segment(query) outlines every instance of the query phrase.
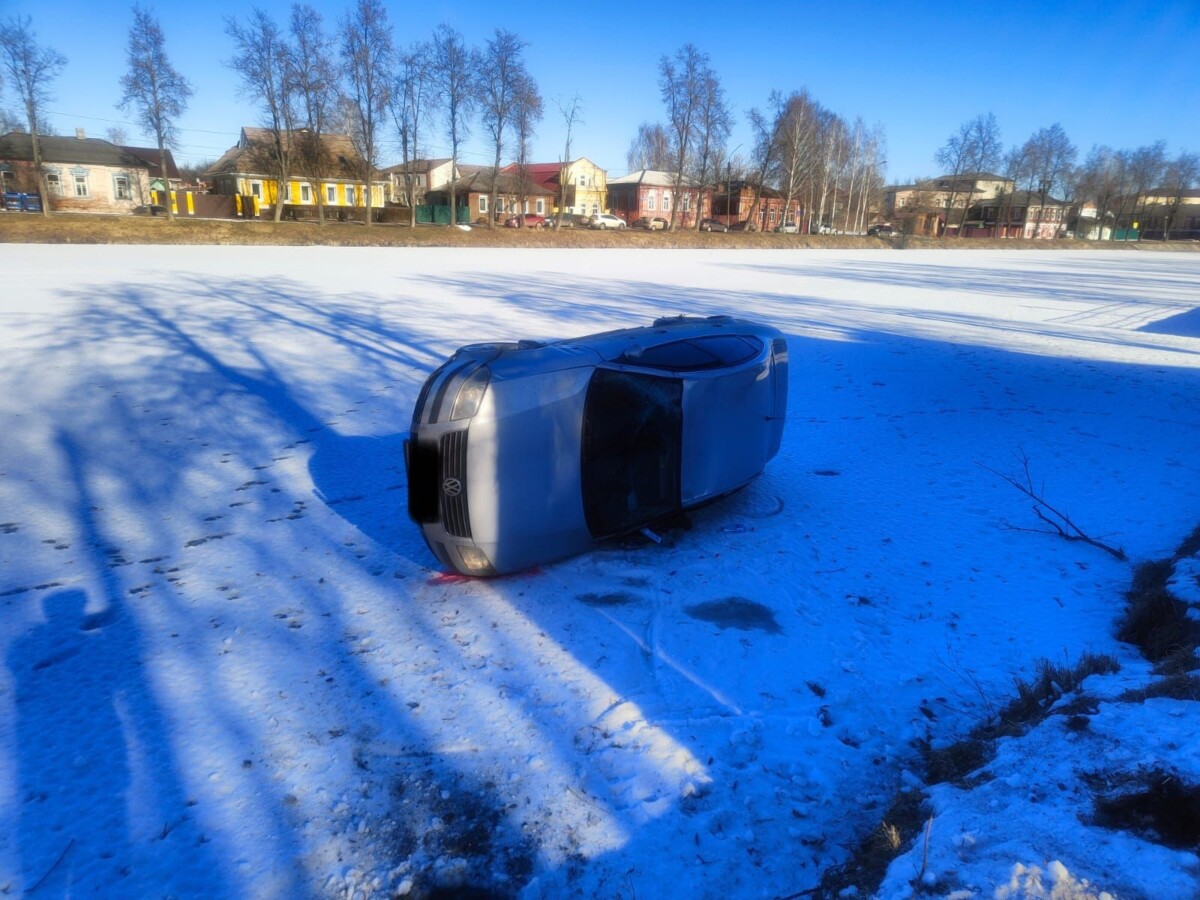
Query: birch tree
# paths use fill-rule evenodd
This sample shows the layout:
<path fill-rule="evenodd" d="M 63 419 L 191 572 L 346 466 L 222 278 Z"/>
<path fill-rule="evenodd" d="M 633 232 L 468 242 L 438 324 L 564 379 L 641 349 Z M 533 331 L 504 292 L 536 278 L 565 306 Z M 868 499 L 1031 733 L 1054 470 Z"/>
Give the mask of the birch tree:
<path fill-rule="evenodd" d="M 639 126 L 637 135 L 631 142 L 626 154 L 627 165 L 630 171 L 645 169 L 663 171 L 669 170 L 671 164 L 670 141 L 666 131 L 660 123 L 644 123 Z"/>
<path fill-rule="evenodd" d="M 416 200 L 412 167 L 414 160 L 420 156 L 420 135 L 425 122 L 431 100 L 431 44 L 418 41 L 409 46 L 400 56 L 395 86 L 393 91 L 391 108 L 394 122 L 401 149 L 405 199 L 410 209 L 409 226 L 416 227 Z"/>
<path fill-rule="evenodd" d="M 817 145 L 819 106 L 809 95 L 806 90 L 775 98 L 776 127 L 779 137 L 779 148 L 777 175 L 780 192 L 784 195 L 785 211 L 790 210 L 794 199 L 801 191 L 805 183 L 812 180 L 818 149 Z"/>
<path fill-rule="evenodd" d="M 165 52 L 165 39 L 159 22 L 147 9 L 135 5 L 133 9 L 134 19 L 129 35 L 128 54 L 128 71 L 120 80 L 123 93 L 119 106 L 122 110 L 133 109 L 143 132 L 154 136 L 157 146 L 168 221 L 174 221 L 175 214 L 172 202 L 167 165 L 167 148 L 176 146 L 178 137 L 177 121 L 186 109 L 193 90 L 189 82 L 171 64 Z"/>
<path fill-rule="evenodd" d="M 394 48 L 392 33 L 386 10 L 381 0 L 357 0 L 351 12 L 342 22 L 342 64 L 347 84 L 353 117 L 351 136 L 362 159 L 366 214 L 366 225 L 372 225 L 373 182 L 378 160 L 379 132 L 389 109 L 393 84 Z"/>
<path fill-rule="evenodd" d="M 270 139 L 267 146 L 256 145 L 252 149 L 253 157 L 276 181 L 276 195 L 274 199 L 274 221 L 279 222 L 282 216 L 286 187 L 291 177 L 293 144 L 291 138 L 296 112 L 289 47 L 284 33 L 273 19 L 261 9 L 254 8 L 243 26 L 232 16 L 225 19 L 225 32 L 234 44 L 235 56 L 226 63 L 241 77 L 240 93 L 257 104 Z"/>
<path fill-rule="evenodd" d="M 494 227 L 497 193 L 497 182 L 507 135 L 512 126 L 520 93 L 528 89 L 531 78 L 524 65 L 523 51 L 529 45 L 513 33 L 497 28 L 492 38 L 488 41 L 476 68 L 480 75 L 478 89 L 481 112 L 480 118 L 494 151 L 489 196 L 488 227 Z"/>
<path fill-rule="evenodd" d="M 38 138 L 45 107 L 54 98 L 49 86 L 66 65 L 66 57 L 51 48 L 39 46 L 29 17 L 19 18 L 13 17 L 0 26 L 0 59 L 24 110 L 31 140 L 34 171 L 38 192 L 43 199 L 42 210 L 44 216 L 50 216 L 50 204 L 43 169 L 40 145 Z"/>
<path fill-rule="evenodd" d="M 460 148 L 469 135 L 469 123 L 477 103 L 477 83 L 471 72 L 471 55 L 461 34 L 449 25 L 441 24 L 435 30 L 432 45 L 432 72 L 435 90 L 444 116 L 445 135 L 450 144 L 452 178 L 449 189 L 451 224 L 457 221 L 456 195 L 455 182 Z"/>
<path fill-rule="evenodd" d="M 678 198 L 682 195 L 684 182 L 696 135 L 706 81 L 710 74 L 709 57 L 700 51 L 691 43 L 687 43 L 677 51 L 673 58 L 664 55 L 660 60 L 660 93 L 667 112 L 668 131 L 671 142 L 673 193 L 674 201 L 671 207 L 669 229 L 674 230 L 679 205 Z"/>
<path fill-rule="evenodd" d="M 325 225 L 325 180 L 332 170 L 332 160 L 324 142 L 338 99 L 338 79 L 334 61 L 334 39 L 325 29 L 322 15 L 309 4 L 297 4 L 292 7 L 290 26 L 292 47 L 289 59 L 291 80 L 296 96 L 297 124 L 304 129 L 296 144 L 296 152 L 304 173 L 313 179 L 319 226 Z"/>

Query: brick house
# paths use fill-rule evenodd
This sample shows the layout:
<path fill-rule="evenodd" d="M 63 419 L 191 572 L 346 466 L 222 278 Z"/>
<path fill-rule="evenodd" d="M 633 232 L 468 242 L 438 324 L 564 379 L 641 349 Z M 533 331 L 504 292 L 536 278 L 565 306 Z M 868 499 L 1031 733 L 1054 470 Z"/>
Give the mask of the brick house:
<path fill-rule="evenodd" d="M 711 209 L 712 188 L 703 188 L 686 177 L 677 196 L 674 173 L 644 169 L 607 181 L 609 210 L 630 224 L 641 216 L 660 217 L 670 222 L 674 210 L 676 227 L 681 229 L 694 227 L 699 218 L 707 217 Z"/>
<path fill-rule="evenodd" d="M 763 186 L 756 210 L 754 206 L 755 197 L 759 192 L 758 184 L 745 180 L 733 180 L 719 183 L 712 189 L 711 198 L 712 217 L 730 226 L 745 223 L 746 230 L 759 231 L 771 231 L 779 224 L 800 221 L 801 205 L 799 199 L 794 199 L 790 209 L 785 209 L 785 199 L 777 190 Z"/>
<path fill-rule="evenodd" d="M 958 175 L 945 175 L 907 185 L 892 185 L 885 187 L 883 215 L 897 230 L 908 234 L 938 236 L 947 232 L 955 233 L 964 218 L 977 203 L 990 200 L 1004 193 L 1011 195 L 1014 189 L 1014 180 L 991 173 L 965 173 Z"/>

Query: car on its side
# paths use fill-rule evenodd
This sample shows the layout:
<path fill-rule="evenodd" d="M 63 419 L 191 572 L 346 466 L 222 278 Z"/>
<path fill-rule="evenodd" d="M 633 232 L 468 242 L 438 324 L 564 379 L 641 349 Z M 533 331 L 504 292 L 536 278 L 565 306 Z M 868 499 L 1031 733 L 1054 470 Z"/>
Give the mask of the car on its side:
<path fill-rule="evenodd" d="M 614 215 L 607 213 L 597 213 L 590 217 L 590 227 L 597 230 L 616 229 L 624 229 L 627 223 L 622 219 Z"/>
<path fill-rule="evenodd" d="M 729 229 L 727 225 L 719 220 L 710 218 L 700 219 L 699 226 L 699 230 L 707 232 L 727 232 Z"/>
<path fill-rule="evenodd" d="M 629 227 L 654 231 L 667 229 L 669 224 L 666 219 L 659 217 L 642 216 L 635 220 Z"/>
<path fill-rule="evenodd" d="M 418 397 L 405 450 L 409 512 L 439 563 L 462 574 L 483 576 L 511 573 L 587 551 L 602 541 L 643 529 L 738 490 L 756 477 L 781 446 L 788 390 L 788 348 L 779 330 L 728 316 L 662 318 L 650 325 L 546 343 L 531 340 L 464 346 L 428 377 Z"/>
<path fill-rule="evenodd" d="M 868 226 L 867 233 L 868 236 L 889 236 L 895 233 L 892 225 L 885 224 Z"/>
<path fill-rule="evenodd" d="M 521 213 L 508 217 L 504 223 L 504 227 L 515 228 L 526 228 L 539 229 L 546 226 L 546 219 L 540 215 L 528 213 Z"/>

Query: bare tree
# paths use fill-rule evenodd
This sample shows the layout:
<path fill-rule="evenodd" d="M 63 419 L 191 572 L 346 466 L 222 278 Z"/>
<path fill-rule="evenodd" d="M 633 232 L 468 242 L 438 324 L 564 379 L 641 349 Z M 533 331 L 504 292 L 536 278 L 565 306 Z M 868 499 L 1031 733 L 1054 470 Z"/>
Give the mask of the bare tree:
<path fill-rule="evenodd" d="M 125 145 L 128 141 L 127 133 L 124 128 L 117 126 L 113 126 L 106 129 L 105 134 L 106 138 L 109 142 L 119 146 Z"/>
<path fill-rule="evenodd" d="M 416 200 L 412 167 L 413 161 L 420 156 L 420 134 L 426 118 L 431 100 L 432 83 L 431 76 L 431 45 L 427 42 L 416 42 L 399 56 L 399 65 L 392 97 L 391 110 L 401 148 L 405 198 L 410 210 L 410 226 L 416 227 Z"/>
<path fill-rule="evenodd" d="M 49 216 L 50 205 L 45 183 L 38 135 L 44 108 L 53 98 L 49 86 L 66 65 L 67 59 L 57 51 L 39 46 L 29 17 L 8 19 L 0 28 L 0 58 L 24 109 L 31 140 L 34 172 L 39 194 L 43 197 L 42 207 L 43 215 Z"/>
<path fill-rule="evenodd" d="M 560 100 L 556 102 L 565 126 L 565 146 L 563 158 L 560 166 L 558 208 L 556 223 L 556 228 L 561 228 L 567 202 L 567 167 L 571 158 L 571 148 L 574 128 L 582 122 L 582 101 L 579 95 L 575 94 L 568 100 Z"/>
<path fill-rule="evenodd" d="M 684 182 L 691 158 L 702 107 L 706 83 L 710 73 L 709 56 L 688 42 L 676 52 L 674 58 L 662 56 L 659 66 L 659 84 L 661 97 L 666 108 L 672 156 L 673 201 L 670 213 L 669 229 L 674 230 L 679 205 L 678 198 L 682 195 Z"/>
<path fill-rule="evenodd" d="M 1120 205 L 1129 191 L 1129 169 L 1127 163 L 1128 157 L 1126 153 L 1114 151 L 1106 146 L 1097 146 L 1091 150 L 1078 172 L 1076 192 L 1079 197 L 1090 201 L 1094 204 L 1098 229 L 1097 240 L 1103 240 L 1106 224 L 1110 218 L 1116 216 Z"/>
<path fill-rule="evenodd" d="M 786 97 L 776 94 L 771 97 L 776 120 L 775 128 L 779 136 L 779 150 L 776 174 L 777 181 L 784 197 L 785 211 L 791 209 L 793 201 L 800 192 L 804 184 L 811 181 L 818 161 L 818 143 L 820 114 L 821 108 L 806 91 L 792 93 Z"/>
<path fill-rule="evenodd" d="M 946 235 L 949 231 L 950 216 L 962 186 L 967 183 L 967 197 L 956 233 L 960 237 L 976 191 L 976 180 L 974 176 L 994 168 L 1000 163 L 1003 154 L 999 128 L 993 113 L 981 114 L 962 124 L 939 150 L 935 158 L 938 164 L 949 171 L 951 181 L 946 211 Z"/>
<path fill-rule="evenodd" d="M 1147 211 L 1149 192 L 1161 182 L 1167 163 L 1165 142 L 1160 140 L 1153 144 L 1137 148 L 1129 152 L 1128 159 L 1131 199 L 1129 203 L 1132 224 L 1136 224 L 1145 217 Z M 1142 229 L 1138 226 L 1138 238 L 1140 242 Z M 1127 228 L 1125 235 L 1127 240 L 1128 234 Z"/>
<path fill-rule="evenodd" d="M 455 182 L 460 148 L 469 135 L 469 123 L 477 102 L 477 83 L 471 72 L 471 55 L 462 36 L 457 30 L 443 23 L 435 29 L 432 45 L 432 72 L 435 90 L 445 118 L 445 133 L 450 143 L 451 155 L 451 179 L 449 192 L 451 225 L 457 222 Z"/>
<path fill-rule="evenodd" d="M 488 225 L 494 228 L 497 193 L 497 184 L 507 132 L 512 125 L 520 92 L 527 88 L 531 78 L 525 67 L 522 55 L 528 44 L 513 33 L 497 28 L 487 43 L 476 68 L 480 75 L 477 89 L 480 101 L 482 123 L 489 137 L 494 154 L 490 183 Z"/>
<path fill-rule="evenodd" d="M 330 173 L 333 164 L 325 139 L 339 94 L 337 73 L 334 64 L 334 39 L 325 29 L 322 15 L 310 5 L 298 3 L 292 6 L 290 25 L 292 46 L 289 57 L 291 82 L 296 95 L 297 124 L 302 130 L 297 136 L 295 151 L 303 172 L 314 181 L 319 226 L 325 224 L 325 198 L 323 181 Z"/>
<path fill-rule="evenodd" d="M 1056 123 L 1034 133 L 1020 150 L 1020 157 L 1023 161 L 1022 169 L 1027 181 L 1027 188 L 1031 193 L 1036 192 L 1039 198 L 1039 206 L 1035 224 L 1035 236 L 1040 233 L 1047 200 L 1054 192 L 1065 193 L 1071 181 L 1077 151 L 1060 125 Z"/>
<path fill-rule="evenodd" d="M 372 184 L 377 162 L 379 131 L 390 104 L 393 85 L 394 49 L 391 27 L 382 0 L 358 0 L 342 24 L 342 59 L 354 115 L 352 137 L 362 160 L 367 226 L 372 224 Z"/>
<path fill-rule="evenodd" d="M 765 115 L 755 107 L 747 112 L 747 118 L 755 141 L 750 164 L 755 173 L 755 193 L 747 218 L 747 227 L 751 230 L 759 230 L 757 218 L 766 181 L 775 167 L 780 148 L 778 129 L 779 123 L 777 117 Z M 781 104 L 779 91 L 772 91 L 769 100 L 773 108 Z"/>
<path fill-rule="evenodd" d="M 534 80 L 530 77 L 518 84 L 515 96 L 513 119 L 516 143 L 517 188 L 521 210 L 525 208 L 526 196 L 531 184 L 530 171 L 529 172 L 531 145 L 535 127 L 543 115 L 543 102 Z"/>
<path fill-rule="evenodd" d="M 719 172 L 724 149 L 732 130 L 732 115 L 727 103 L 724 90 L 716 73 L 710 69 L 705 73 L 701 91 L 695 164 L 696 179 L 699 186 L 698 207 L 694 227 L 698 230 L 705 215 L 703 200 L 712 173 Z"/>
<path fill-rule="evenodd" d="M 1183 201 L 1185 193 L 1195 188 L 1200 181 L 1200 155 L 1193 152 L 1182 152 L 1166 166 L 1163 188 L 1166 196 L 1165 211 L 1163 226 L 1163 241 L 1169 240 L 1171 231 Z"/>
<path fill-rule="evenodd" d="M 657 123 L 643 123 L 639 128 L 636 137 L 632 140 L 626 155 L 627 165 L 631 171 L 645 169 L 667 171 L 671 165 L 670 150 L 670 140 L 663 126 Z"/>
<path fill-rule="evenodd" d="M 286 189 L 292 170 L 292 132 L 296 114 L 295 96 L 289 48 L 284 34 L 275 21 L 261 9 L 254 8 L 243 26 L 232 16 L 225 19 L 225 31 L 234 43 L 235 55 L 227 64 L 241 77 L 240 93 L 258 104 L 263 122 L 269 134 L 268 146 L 255 146 L 252 152 L 255 159 L 276 180 L 276 195 L 274 199 L 274 221 L 281 221 Z"/>
<path fill-rule="evenodd" d="M 120 80 L 123 93 L 119 106 L 122 110 L 133 109 L 144 132 L 155 138 L 159 155 L 160 171 L 164 186 L 164 204 L 169 222 L 175 220 L 167 164 L 167 148 L 177 145 L 178 133 L 177 120 L 182 115 L 193 92 L 191 85 L 170 63 L 165 50 L 165 38 L 158 20 L 145 8 L 135 4 L 133 10 L 134 20 L 129 33 L 128 56 L 128 71 Z"/>

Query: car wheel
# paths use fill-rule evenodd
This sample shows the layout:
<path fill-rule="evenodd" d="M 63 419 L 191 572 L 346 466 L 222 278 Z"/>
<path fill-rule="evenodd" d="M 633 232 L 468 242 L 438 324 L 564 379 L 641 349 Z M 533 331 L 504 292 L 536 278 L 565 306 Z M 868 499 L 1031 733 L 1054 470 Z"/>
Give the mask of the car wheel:
<path fill-rule="evenodd" d="M 622 223 L 617 226 L 618 230 L 624 229 L 626 224 Z"/>

